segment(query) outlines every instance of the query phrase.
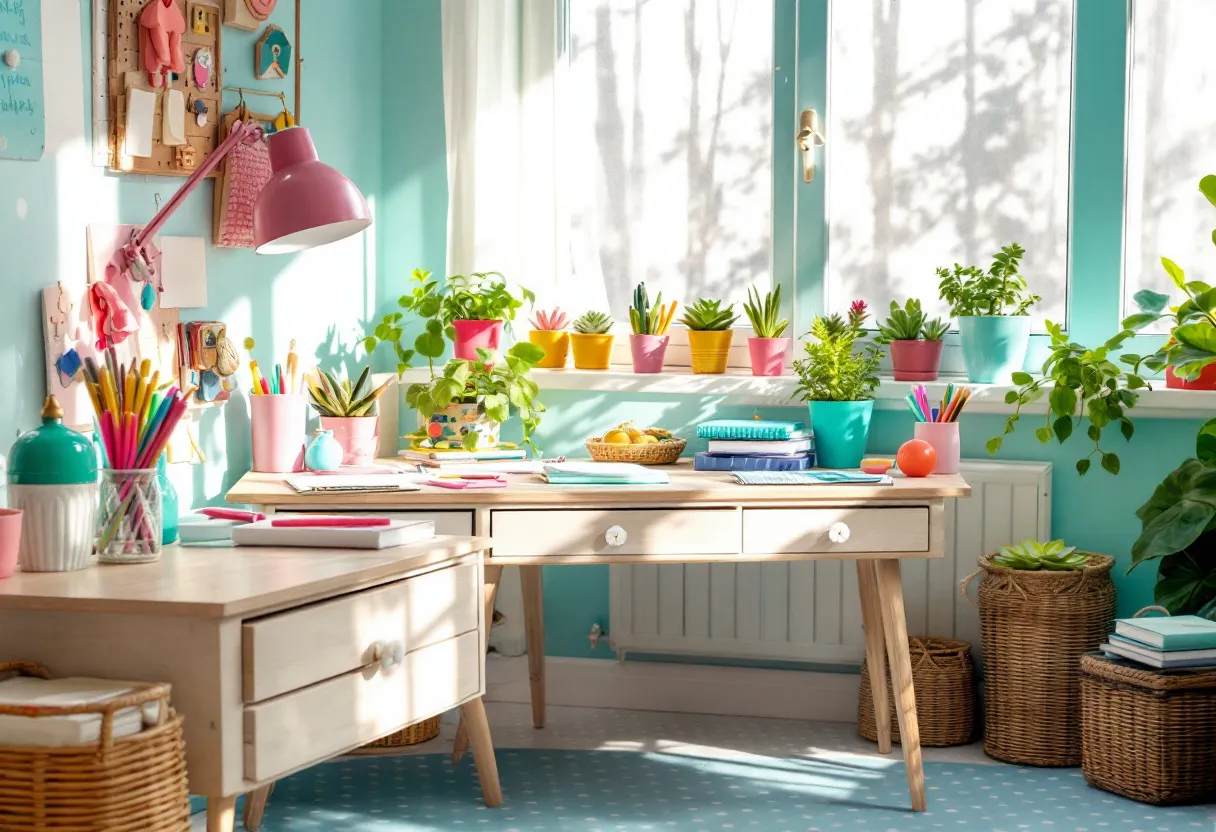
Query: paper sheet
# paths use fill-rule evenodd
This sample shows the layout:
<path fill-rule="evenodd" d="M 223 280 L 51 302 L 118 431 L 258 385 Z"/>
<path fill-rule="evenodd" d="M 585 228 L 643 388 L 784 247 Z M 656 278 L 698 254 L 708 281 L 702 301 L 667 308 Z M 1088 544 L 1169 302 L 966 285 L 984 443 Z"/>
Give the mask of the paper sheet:
<path fill-rule="evenodd" d="M 161 252 L 161 276 L 162 291 L 160 302 L 161 308 L 195 308 L 207 306 L 207 285 L 205 239 L 198 237 L 173 237 L 161 236 L 158 241 Z"/>
<path fill-rule="evenodd" d="M 152 155 L 156 97 L 154 93 L 129 86 L 127 90 L 127 115 L 124 138 L 124 152 L 127 156 L 148 158 Z"/>
<path fill-rule="evenodd" d="M 164 94 L 162 102 L 162 143 L 166 146 L 179 146 L 186 144 L 185 125 L 185 109 L 186 105 L 184 93 L 177 89 L 169 89 Z"/>

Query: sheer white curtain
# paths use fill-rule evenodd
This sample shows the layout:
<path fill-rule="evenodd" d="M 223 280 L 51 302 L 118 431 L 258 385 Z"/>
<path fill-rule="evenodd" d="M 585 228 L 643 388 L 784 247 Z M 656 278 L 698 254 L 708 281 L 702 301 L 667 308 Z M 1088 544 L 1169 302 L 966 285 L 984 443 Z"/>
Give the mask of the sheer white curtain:
<path fill-rule="evenodd" d="M 558 3 L 554 0 L 444 0 L 442 11 L 444 92 L 449 190 L 447 267 L 450 275 L 493 270 L 503 272 L 512 283 L 526 286 L 550 302 L 556 301 L 557 275 L 569 273 L 568 242 L 560 239 L 558 220 L 563 211 L 554 176 L 563 150 L 557 118 L 560 94 Z"/>

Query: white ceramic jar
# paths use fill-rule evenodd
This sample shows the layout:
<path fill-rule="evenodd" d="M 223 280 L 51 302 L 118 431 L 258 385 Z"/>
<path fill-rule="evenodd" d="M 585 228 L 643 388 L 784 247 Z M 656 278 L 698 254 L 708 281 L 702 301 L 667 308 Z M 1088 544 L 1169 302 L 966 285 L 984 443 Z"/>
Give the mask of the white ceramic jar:
<path fill-rule="evenodd" d="M 48 572 L 77 570 L 90 566 L 96 532 L 99 492 L 98 482 L 67 485 L 9 485 L 9 500 L 13 507 L 23 511 L 23 526 L 19 557 L 20 569 L 29 572 Z"/>

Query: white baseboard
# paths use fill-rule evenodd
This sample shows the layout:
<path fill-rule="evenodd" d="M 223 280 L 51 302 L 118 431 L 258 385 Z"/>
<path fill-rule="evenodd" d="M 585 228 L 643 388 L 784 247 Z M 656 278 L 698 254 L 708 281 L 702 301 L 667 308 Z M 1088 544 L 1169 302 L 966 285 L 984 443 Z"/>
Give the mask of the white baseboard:
<path fill-rule="evenodd" d="M 570 658 L 549 658 L 546 662 L 546 702 L 553 705 L 844 722 L 856 722 L 859 675 L 651 662 L 618 662 L 610 660 Z M 487 702 L 529 703 L 530 691 L 526 657 L 489 657 L 487 661 Z"/>

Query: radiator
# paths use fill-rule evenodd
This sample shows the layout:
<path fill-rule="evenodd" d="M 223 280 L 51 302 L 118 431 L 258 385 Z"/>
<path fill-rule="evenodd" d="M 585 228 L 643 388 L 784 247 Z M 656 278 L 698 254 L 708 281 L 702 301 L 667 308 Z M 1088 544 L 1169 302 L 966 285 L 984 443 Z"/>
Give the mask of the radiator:
<path fill-rule="evenodd" d="M 805 663 L 859 663 L 865 653 L 854 561 L 824 561 L 795 563 L 620 565 L 611 566 L 609 640 L 621 660 L 630 652 L 657 655 L 683 655 Z M 1045 463 L 992 462 L 964 460 L 959 471 L 973 488 L 970 499 L 946 501 L 946 553 L 942 559 L 904 560 L 901 565 L 909 634 L 959 638 L 979 647 L 979 625 L 973 606 L 959 592 L 959 582 L 976 569 L 976 557 L 1029 537 L 1047 539 L 1051 529 L 1051 464 Z"/>

